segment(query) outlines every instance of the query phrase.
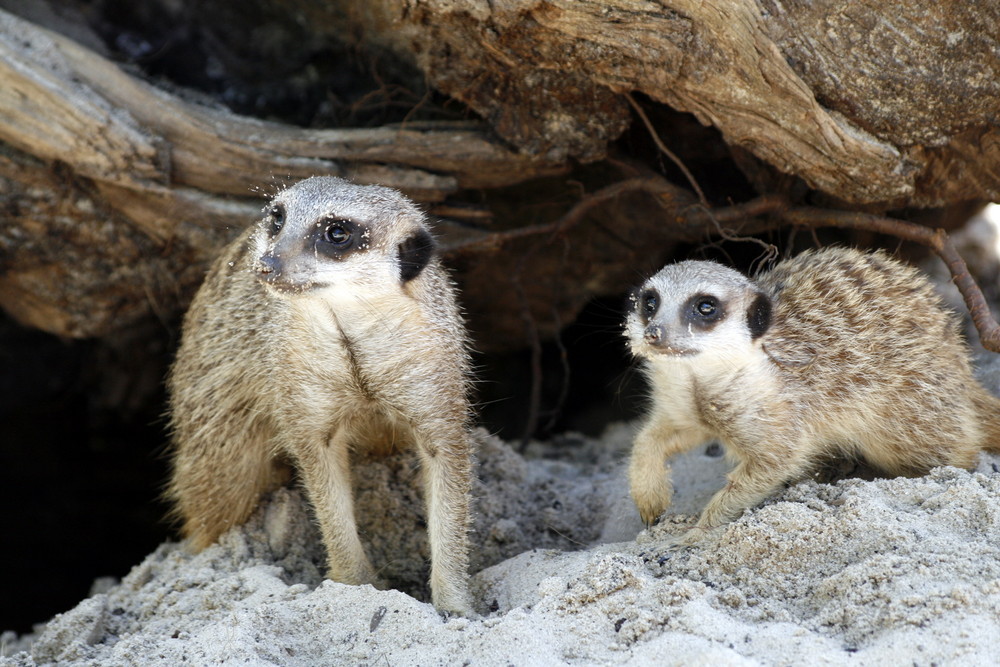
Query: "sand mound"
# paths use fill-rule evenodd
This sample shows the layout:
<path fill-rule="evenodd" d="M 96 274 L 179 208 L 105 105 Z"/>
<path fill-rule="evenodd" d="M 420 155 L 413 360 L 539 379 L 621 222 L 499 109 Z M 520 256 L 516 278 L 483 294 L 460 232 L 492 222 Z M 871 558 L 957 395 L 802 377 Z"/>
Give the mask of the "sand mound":
<path fill-rule="evenodd" d="M 473 587 L 483 616 L 474 620 L 441 617 L 425 602 L 426 554 L 415 465 L 409 457 L 358 463 L 358 509 L 374 563 L 400 591 L 348 586 L 321 580 L 322 556 L 306 506 L 297 490 L 277 491 L 245 527 L 229 532 L 218 544 L 195 556 L 174 543 L 164 544 L 119 583 L 103 583 L 95 594 L 28 637 L 7 636 L 3 665 L 356 664 L 546 664 L 566 662 L 740 665 L 761 664 L 995 664 L 1000 633 L 1000 473 L 1000 457 L 983 456 L 977 473 L 943 467 L 920 479 L 799 483 L 691 550 L 664 551 L 662 537 L 684 528 L 722 480 L 726 463 L 699 450 L 675 462 L 678 514 L 650 531 L 641 531 L 617 463 L 630 444 L 630 428 L 616 425 L 599 441 L 575 436 L 553 444 L 534 444 L 524 457 L 499 440 L 481 434 Z"/>

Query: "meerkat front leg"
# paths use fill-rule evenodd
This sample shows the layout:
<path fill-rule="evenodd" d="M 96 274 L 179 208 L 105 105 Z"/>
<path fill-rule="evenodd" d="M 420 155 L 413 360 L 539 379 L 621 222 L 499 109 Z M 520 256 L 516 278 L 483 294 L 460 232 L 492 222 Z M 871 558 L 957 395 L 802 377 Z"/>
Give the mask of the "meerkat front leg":
<path fill-rule="evenodd" d="M 430 429 L 425 428 L 416 434 L 418 452 L 421 461 L 428 526 L 428 536 L 431 552 L 431 574 L 430 581 L 433 605 L 441 610 L 467 615 L 474 614 L 468 587 L 468 529 L 470 521 L 470 499 L 472 467 L 472 457 L 469 437 L 464 427 L 457 425 L 439 425 Z"/>
<path fill-rule="evenodd" d="M 636 436 L 629 464 L 629 479 L 631 495 L 647 528 L 651 526 L 671 504 L 673 489 L 670 477 L 670 468 L 666 459 L 697 446 L 702 440 L 699 433 L 680 431 L 667 421 L 654 419 L 648 422 Z"/>
<path fill-rule="evenodd" d="M 350 469 L 350 450 L 347 428 L 340 427 L 326 440 L 314 438 L 301 439 L 293 449 L 307 492 L 318 522 L 328 557 L 328 577 L 335 581 L 348 584 L 372 584 L 383 588 L 359 539 L 354 510 L 354 503 Z"/>

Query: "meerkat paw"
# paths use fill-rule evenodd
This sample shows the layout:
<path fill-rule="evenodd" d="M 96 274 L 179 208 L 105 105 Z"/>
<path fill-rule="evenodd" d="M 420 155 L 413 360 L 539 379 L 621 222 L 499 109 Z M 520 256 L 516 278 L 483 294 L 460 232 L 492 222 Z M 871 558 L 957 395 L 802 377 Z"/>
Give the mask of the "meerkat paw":
<path fill-rule="evenodd" d="M 378 575 L 366 558 L 363 562 L 342 562 L 330 563 L 326 572 L 326 578 L 332 581 L 352 585 L 370 585 L 379 590 L 386 590 L 390 589 L 388 582 Z"/>
<path fill-rule="evenodd" d="M 637 445 L 629 464 L 628 477 L 630 492 L 642 520 L 647 528 L 651 527 L 668 508 L 672 502 L 673 488 L 669 475 L 669 469 L 664 465 L 661 452 L 650 452 L 651 447 L 641 447 Z"/>
<path fill-rule="evenodd" d="M 687 548 L 693 546 L 693 543 L 689 543 L 685 540 L 685 536 L 679 535 L 666 538 L 660 545 L 661 550 L 667 554 L 675 553 Z"/>
<path fill-rule="evenodd" d="M 657 480 L 656 482 L 644 484 L 633 484 L 631 490 L 632 496 L 641 518 L 647 529 L 654 525 L 667 509 L 671 503 L 673 489 L 671 484 L 662 480 Z"/>
<path fill-rule="evenodd" d="M 471 604 L 467 602 L 463 604 L 450 605 L 451 608 L 445 608 L 434 605 L 438 612 L 447 618 L 454 617 L 460 617 L 472 620 L 480 619 L 480 615 L 474 610 Z"/>
<path fill-rule="evenodd" d="M 432 594 L 432 604 L 439 612 L 448 616 L 459 616 L 472 619 L 478 618 L 478 614 L 474 609 L 468 591 L 463 590 L 461 591 L 450 591 L 445 594 L 440 594 L 435 591 Z"/>
<path fill-rule="evenodd" d="M 357 586 L 369 585 L 379 591 L 389 590 L 392 588 L 386 580 L 380 577 L 374 575 L 370 576 L 359 576 L 348 578 L 341 575 L 338 576 L 329 571 L 327 571 L 325 578 L 338 583 Z"/>

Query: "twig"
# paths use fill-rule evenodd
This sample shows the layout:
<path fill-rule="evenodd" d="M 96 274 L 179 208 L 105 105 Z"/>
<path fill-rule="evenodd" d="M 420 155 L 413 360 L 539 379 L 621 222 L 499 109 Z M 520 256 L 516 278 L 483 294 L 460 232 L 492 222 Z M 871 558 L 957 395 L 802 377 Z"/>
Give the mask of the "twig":
<path fill-rule="evenodd" d="M 542 376 L 542 345 L 536 322 L 531 312 L 530 305 L 521 280 L 524 263 L 531 253 L 521 256 L 511 280 L 521 306 L 521 316 L 525 326 L 527 336 L 530 343 L 530 354 L 531 382 L 529 398 L 528 415 L 519 450 L 522 454 L 526 450 L 531 438 L 535 435 L 539 419 L 541 398 Z"/>
<path fill-rule="evenodd" d="M 643 122 L 657 147 L 680 169 L 697 195 L 700 202 L 707 208 L 710 206 L 704 194 L 696 180 L 686 166 L 677 155 L 672 152 L 662 141 L 645 112 L 629 93 L 625 93 L 624 96 Z"/>
<path fill-rule="evenodd" d="M 528 237 L 543 235 L 555 236 L 567 232 L 580 223 L 592 209 L 623 194 L 631 192 L 645 192 L 657 198 L 663 204 L 665 199 L 676 201 L 682 200 L 685 205 L 691 203 L 690 194 L 657 175 L 649 175 L 631 178 L 611 184 L 592 193 L 583 195 L 579 201 L 559 219 L 551 223 L 527 226 L 494 233 L 450 248 L 450 252 L 480 251 L 486 248 L 498 247 L 508 242 Z M 681 208 L 675 204 L 674 209 Z"/>
<path fill-rule="evenodd" d="M 966 264 L 943 229 L 937 229 L 935 250 L 950 271 L 953 281 L 966 302 L 972 319 L 984 348 L 993 352 L 1000 352 L 1000 326 L 992 314 L 981 290 L 971 276 Z"/>
<path fill-rule="evenodd" d="M 568 352 L 562 340 L 561 335 L 562 324 L 559 315 L 558 308 L 553 305 L 552 314 L 556 333 L 554 340 L 558 352 L 563 374 L 559 393 L 555 405 L 550 411 L 550 418 L 544 428 L 547 432 L 553 430 L 567 400 L 571 383 L 572 371 L 568 356 Z M 569 244 L 564 240 L 560 272 L 564 274 L 570 250 Z"/>
<path fill-rule="evenodd" d="M 711 211 L 713 219 L 720 223 L 731 223 L 766 214 L 783 211 L 789 208 L 789 204 L 786 198 L 780 195 L 768 194 L 743 203 L 716 209 Z"/>
<path fill-rule="evenodd" d="M 738 234 L 723 226 L 713 214 L 710 210 L 707 213 L 713 224 L 718 235 L 726 241 L 752 243 L 756 244 L 762 248 L 763 254 L 757 258 L 760 261 L 766 263 L 773 261 L 778 255 L 778 249 L 774 244 L 769 243 L 754 236 L 747 236 Z"/>

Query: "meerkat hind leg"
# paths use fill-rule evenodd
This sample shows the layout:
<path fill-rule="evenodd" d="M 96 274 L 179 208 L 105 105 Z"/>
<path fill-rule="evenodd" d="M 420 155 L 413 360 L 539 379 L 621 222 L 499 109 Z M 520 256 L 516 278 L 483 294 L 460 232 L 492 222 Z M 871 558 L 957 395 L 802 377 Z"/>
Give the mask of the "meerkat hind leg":
<path fill-rule="evenodd" d="M 175 500 L 175 514 L 183 520 L 182 532 L 193 549 L 199 551 L 209 546 L 230 528 L 243 524 L 257 507 L 261 496 L 287 480 L 287 470 L 274 463 L 264 437 L 251 437 L 242 442 L 237 456 L 229 445 L 240 440 L 237 436 L 224 440 L 225 444 L 209 448 L 181 447 L 175 457 L 174 469 L 168 494 Z"/>
<path fill-rule="evenodd" d="M 300 473 L 319 525 L 328 559 L 328 578 L 337 582 L 356 585 L 369 583 L 384 589 L 384 584 L 378 579 L 358 535 L 354 509 L 353 490 L 350 471 L 350 452 L 347 429 L 340 428 L 330 437 L 328 442 L 313 442 L 301 445 L 295 456 Z"/>

